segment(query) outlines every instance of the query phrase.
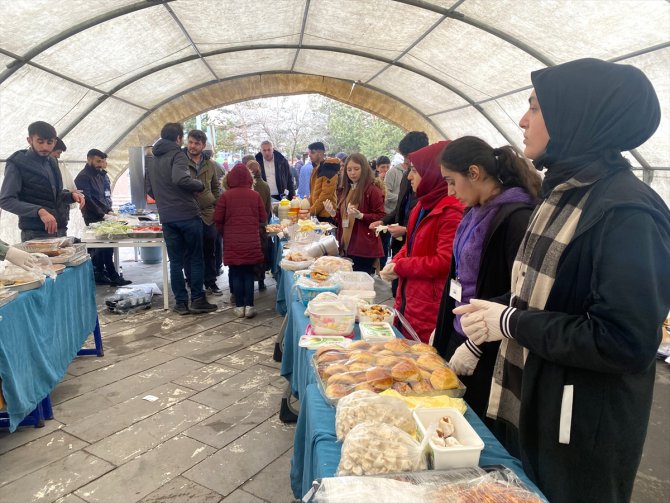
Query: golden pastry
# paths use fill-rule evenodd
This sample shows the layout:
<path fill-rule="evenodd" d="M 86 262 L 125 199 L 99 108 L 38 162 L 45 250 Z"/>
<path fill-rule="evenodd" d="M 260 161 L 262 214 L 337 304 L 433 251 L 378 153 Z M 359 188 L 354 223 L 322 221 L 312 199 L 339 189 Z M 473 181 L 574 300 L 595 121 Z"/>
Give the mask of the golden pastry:
<path fill-rule="evenodd" d="M 392 377 L 397 381 L 412 382 L 421 380 L 421 376 L 418 367 L 413 362 L 411 363 L 407 361 L 402 361 L 393 366 L 391 373 Z"/>
<path fill-rule="evenodd" d="M 374 367 L 366 372 L 366 380 L 377 390 L 383 390 L 387 389 L 391 387 L 393 383 L 393 379 L 389 371 L 385 369 L 378 367 Z"/>
<path fill-rule="evenodd" d="M 433 371 L 437 369 L 445 366 L 445 362 L 439 355 L 426 353 L 421 355 L 417 360 L 417 364 L 422 368 L 426 370 Z"/>
<path fill-rule="evenodd" d="M 454 389 L 458 387 L 458 379 L 456 375 L 452 370 L 447 367 L 442 367 L 433 371 L 431 376 L 430 381 L 432 385 L 435 389 L 440 390 Z"/>
<path fill-rule="evenodd" d="M 355 350 L 355 349 L 366 350 L 370 348 L 371 346 L 369 342 L 362 340 L 358 340 L 353 342 L 348 346 L 348 349 Z"/>
<path fill-rule="evenodd" d="M 341 373 L 345 373 L 349 371 L 349 368 L 345 365 L 340 363 L 337 363 L 326 366 L 324 369 L 323 374 L 329 377 Z"/>
<path fill-rule="evenodd" d="M 396 338 L 388 342 L 384 343 L 384 348 L 394 352 L 399 353 L 409 352 L 410 348 L 409 344 L 403 339 Z"/>
<path fill-rule="evenodd" d="M 340 384 L 351 385 L 356 383 L 354 377 L 349 373 L 345 373 L 343 374 L 337 374 L 333 375 L 328 378 L 328 386 L 335 384 Z"/>
<path fill-rule="evenodd" d="M 375 388 L 370 384 L 369 383 L 364 381 L 359 383 L 354 386 L 354 390 L 357 391 L 363 390 L 367 391 L 376 392 Z"/>
<path fill-rule="evenodd" d="M 341 362 L 345 362 L 347 358 L 346 354 L 339 351 L 330 351 L 322 354 L 317 357 L 316 358 L 317 363 Z"/>
<path fill-rule="evenodd" d="M 366 351 L 354 351 L 349 354 L 349 358 L 348 363 L 372 363 L 376 358 L 370 353 Z"/>
<path fill-rule="evenodd" d="M 381 355 L 376 360 L 376 365 L 384 367 L 392 367 L 401 361 L 400 358 L 394 355 Z"/>
<path fill-rule="evenodd" d="M 433 391 L 433 388 L 430 382 L 426 380 L 422 380 L 420 381 L 414 382 L 410 384 L 411 388 L 414 393 L 418 393 L 422 394 L 427 393 Z"/>
<path fill-rule="evenodd" d="M 393 389 L 402 395 L 406 395 L 412 391 L 412 389 L 408 383 L 404 382 L 395 382 L 392 387 L 392 389 Z"/>
<path fill-rule="evenodd" d="M 373 365 L 369 363 L 359 362 L 355 362 L 348 365 L 348 370 L 353 372 L 357 372 L 366 371 L 372 367 Z"/>
<path fill-rule="evenodd" d="M 353 389 L 348 386 L 338 383 L 334 383 L 326 387 L 325 393 L 328 398 L 335 399 L 340 398 L 349 394 Z"/>
<path fill-rule="evenodd" d="M 413 353 L 437 353 L 437 349 L 434 347 L 430 345 L 423 343 L 419 343 L 411 345 L 410 350 Z"/>

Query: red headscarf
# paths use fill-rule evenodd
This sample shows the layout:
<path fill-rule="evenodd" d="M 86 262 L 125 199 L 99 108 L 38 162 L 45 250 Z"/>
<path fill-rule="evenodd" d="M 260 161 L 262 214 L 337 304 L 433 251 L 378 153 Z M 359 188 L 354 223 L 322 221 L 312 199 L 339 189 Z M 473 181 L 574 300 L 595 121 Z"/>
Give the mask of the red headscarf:
<path fill-rule="evenodd" d="M 444 180 L 441 173 L 439 157 L 450 142 L 449 140 L 445 140 L 427 146 L 408 155 L 409 159 L 412 164 L 421 177 L 421 181 L 417 189 L 416 194 L 423 208 L 430 210 L 441 200 L 448 195 L 448 185 Z"/>

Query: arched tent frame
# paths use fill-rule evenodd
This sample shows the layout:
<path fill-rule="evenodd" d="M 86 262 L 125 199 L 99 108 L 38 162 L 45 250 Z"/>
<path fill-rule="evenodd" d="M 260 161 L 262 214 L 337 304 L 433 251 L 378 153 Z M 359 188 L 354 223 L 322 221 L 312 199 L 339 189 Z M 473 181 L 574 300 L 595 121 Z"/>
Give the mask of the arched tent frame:
<path fill-rule="evenodd" d="M 5 2 L 0 32 L 0 122 L 0 163 L 24 143 L 27 124 L 38 119 L 53 122 L 69 147 L 65 160 L 84 163 L 86 150 L 94 146 L 110 153 L 110 173 L 114 179 L 127 167 L 127 148 L 153 142 L 164 122 L 182 119 L 219 106 L 259 97 L 316 92 L 367 110 L 407 129 L 424 129 L 433 140 L 475 133 L 493 144 L 519 144 L 520 136 L 516 122 L 526 107 L 531 71 L 586 55 L 640 66 L 653 81 L 665 109 L 670 101 L 670 80 L 667 69 L 670 58 L 670 5 L 662 0 L 642 0 L 539 2 L 532 0 L 274 0 L 199 0 L 90 2 L 85 0 L 64 0 L 54 4 L 35 0 Z M 652 139 L 632 154 L 634 165 L 644 170 L 649 181 L 652 170 L 670 167 L 670 123 L 664 112 L 662 125 Z"/>

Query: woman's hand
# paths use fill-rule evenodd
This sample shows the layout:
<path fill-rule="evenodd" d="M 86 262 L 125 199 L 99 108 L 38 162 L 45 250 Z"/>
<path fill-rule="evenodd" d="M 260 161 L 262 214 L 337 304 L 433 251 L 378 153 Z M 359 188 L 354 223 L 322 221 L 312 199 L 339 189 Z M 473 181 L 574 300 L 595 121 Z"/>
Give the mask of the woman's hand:
<path fill-rule="evenodd" d="M 405 236 L 405 235 L 407 231 L 406 227 L 397 224 L 393 224 L 388 226 L 388 232 L 395 238 L 399 238 Z"/>
<path fill-rule="evenodd" d="M 347 208 L 347 211 L 348 215 L 354 216 L 355 219 L 359 219 L 359 220 L 363 218 L 363 213 L 358 210 L 354 205 L 350 204 L 349 204 Z"/>
<path fill-rule="evenodd" d="M 323 202 L 324 209 L 329 213 L 331 217 L 335 217 L 336 213 L 335 207 L 334 206 L 331 200 L 327 199 Z"/>

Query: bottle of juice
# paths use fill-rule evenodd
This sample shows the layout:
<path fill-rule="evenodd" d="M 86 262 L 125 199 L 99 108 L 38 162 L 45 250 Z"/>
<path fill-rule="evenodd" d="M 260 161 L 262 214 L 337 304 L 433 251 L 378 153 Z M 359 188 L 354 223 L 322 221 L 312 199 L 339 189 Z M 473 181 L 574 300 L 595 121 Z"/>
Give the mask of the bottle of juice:
<path fill-rule="evenodd" d="M 280 223 L 284 221 L 289 219 L 289 215 L 290 203 L 286 198 L 287 197 L 283 197 L 279 203 L 278 208 L 278 216 Z"/>
<path fill-rule="evenodd" d="M 294 196 L 294 197 L 290 202 L 289 215 L 289 219 L 292 223 L 296 222 L 298 218 L 298 214 L 300 210 L 300 198 Z"/>
<path fill-rule="evenodd" d="M 300 205 L 299 218 L 302 219 L 309 219 L 309 215 L 310 203 L 309 199 L 306 197 L 300 200 Z"/>

